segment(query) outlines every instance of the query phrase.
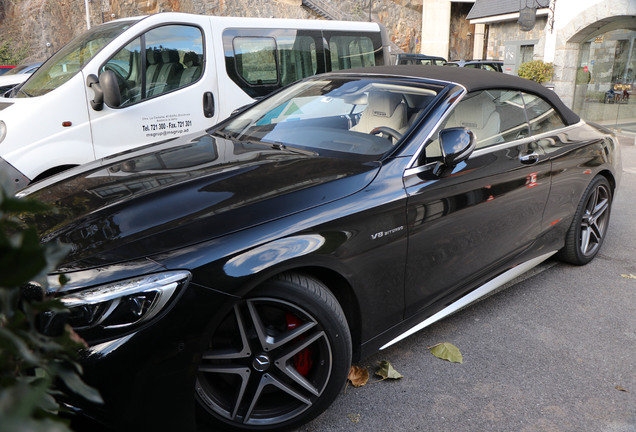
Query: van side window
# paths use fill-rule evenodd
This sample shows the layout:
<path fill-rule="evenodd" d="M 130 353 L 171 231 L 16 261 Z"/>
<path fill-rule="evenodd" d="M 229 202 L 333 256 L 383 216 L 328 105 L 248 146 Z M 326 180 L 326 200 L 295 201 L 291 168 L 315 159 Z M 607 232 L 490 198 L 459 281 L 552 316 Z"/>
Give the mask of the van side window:
<path fill-rule="evenodd" d="M 287 85 L 298 80 L 315 74 L 317 66 L 316 55 L 316 45 L 314 39 L 308 36 L 300 36 L 292 37 L 282 36 L 275 39 L 267 37 L 236 37 L 233 41 L 236 71 L 249 85 L 263 85 L 274 84 Z"/>
<path fill-rule="evenodd" d="M 276 42 L 274 38 L 266 37 L 236 37 L 233 42 L 236 70 L 241 77 L 251 85 L 276 84 L 278 81 L 278 77 L 276 59 Z"/>
<path fill-rule="evenodd" d="M 233 82 L 252 98 L 262 97 L 284 86 L 301 79 L 320 73 L 357 67 L 383 65 L 384 55 L 381 32 L 371 31 L 299 29 L 262 29 L 246 28 L 240 29 L 230 28 L 223 31 L 223 43 L 226 71 Z"/>
<path fill-rule="evenodd" d="M 280 79 L 280 83 L 284 86 L 306 77 L 316 74 L 318 69 L 316 43 L 313 37 L 300 35 L 293 37 L 282 36 L 277 39 L 278 49 L 278 56 L 281 74 Z"/>
<path fill-rule="evenodd" d="M 175 25 L 169 25 L 152 29 L 140 37 L 132 41 L 105 63 L 99 71 L 109 70 L 113 71 L 117 79 L 122 97 L 122 107 L 184 87 L 198 80 L 202 76 L 204 62 L 203 49 L 203 38 L 201 30 L 195 26 Z"/>
<path fill-rule="evenodd" d="M 331 64 L 332 70 L 339 70 L 360 67 L 375 66 L 375 54 L 372 40 L 368 37 L 364 36 L 331 36 L 329 40 L 329 47 L 331 55 Z"/>
<path fill-rule="evenodd" d="M 281 87 L 306 77 L 326 71 L 321 32 L 317 30 L 277 29 L 228 29 L 223 32 L 223 41 L 227 74 L 246 94 L 253 98 L 264 96 L 276 90 Z"/>

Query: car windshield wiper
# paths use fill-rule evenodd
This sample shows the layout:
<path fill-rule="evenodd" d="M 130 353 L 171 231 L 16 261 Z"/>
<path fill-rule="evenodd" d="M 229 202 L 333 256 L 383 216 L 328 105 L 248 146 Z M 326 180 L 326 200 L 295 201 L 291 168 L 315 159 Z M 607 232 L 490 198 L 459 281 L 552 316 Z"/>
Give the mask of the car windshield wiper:
<path fill-rule="evenodd" d="M 213 135 L 219 136 L 226 139 L 230 139 L 230 140 L 235 138 L 235 133 L 223 131 L 221 130 L 216 130 L 211 133 Z"/>
<path fill-rule="evenodd" d="M 275 142 L 271 143 L 264 143 L 270 145 L 273 149 L 289 151 L 290 152 L 295 153 L 312 156 L 317 156 L 320 154 L 317 152 L 303 149 L 295 147 L 291 147 L 279 142 Z"/>

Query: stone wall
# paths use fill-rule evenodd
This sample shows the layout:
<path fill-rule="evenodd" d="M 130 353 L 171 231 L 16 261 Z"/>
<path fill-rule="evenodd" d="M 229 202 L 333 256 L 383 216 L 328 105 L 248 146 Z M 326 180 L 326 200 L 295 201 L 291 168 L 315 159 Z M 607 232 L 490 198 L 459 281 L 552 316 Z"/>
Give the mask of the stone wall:
<path fill-rule="evenodd" d="M 528 32 L 523 32 L 519 31 L 519 25 L 516 20 L 490 24 L 490 28 L 487 51 L 487 58 L 494 59 L 504 60 L 506 55 L 506 44 L 512 41 L 516 41 L 522 44 L 526 43 L 530 44 L 535 43 L 543 36 L 547 22 L 547 17 L 538 17 L 534 29 Z"/>
<path fill-rule="evenodd" d="M 83 0 L 0 0 L 0 42 L 9 41 L 11 46 L 28 48 L 29 56 L 25 61 L 35 61 L 44 59 L 51 55 L 71 39 L 86 30 L 86 14 Z M 118 18 L 172 11 L 224 16 L 267 17 L 311 19 L 323 19 L 315 13 L 302 5 L 302 0 L 89 0 L 90 21 L 92 26 Z M 342 11 L 349 19 L 368 21 L 370 3 L 372 20 L 379 22 L 386 26 L 390 38 L 400 50 L 407 52 L 419 52 L 421 29 L 422 0 L 320 0 Z"/>

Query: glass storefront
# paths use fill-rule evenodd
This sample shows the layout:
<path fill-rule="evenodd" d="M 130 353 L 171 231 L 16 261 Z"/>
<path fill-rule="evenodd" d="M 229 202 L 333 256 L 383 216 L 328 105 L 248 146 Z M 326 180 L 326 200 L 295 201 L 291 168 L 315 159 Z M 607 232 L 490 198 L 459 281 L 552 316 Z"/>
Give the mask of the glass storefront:
<path fill-rule="evenodd" d="M 602 124 L 609 127 L 632 132 L 636 132 L 636 85 L 635 81 L 636 61 L 636 30 L 623 30 L 612 31 L 589 39 L 581 45 L 576 80 L 573 108 L 584 119 Z"/>

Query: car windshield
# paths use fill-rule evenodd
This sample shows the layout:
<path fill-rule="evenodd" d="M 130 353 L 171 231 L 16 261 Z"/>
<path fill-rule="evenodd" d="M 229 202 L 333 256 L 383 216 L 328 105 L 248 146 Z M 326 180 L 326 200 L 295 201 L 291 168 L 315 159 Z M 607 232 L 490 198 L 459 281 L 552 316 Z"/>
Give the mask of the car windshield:
<path fill-rule="evenodd" d="M 31 97 L 44 95 L 65 83 L 83 68 L 103 47 L 135 23 L 137 20 L 125 20 L 106 24 L 95 27 L 68 43 L 39 68 L 21 88 L 15 97 Z"/>
<path fill-rule="evenodd" d="M 432 102 L 442 88 L 404 80 L 361 77 L 357 78 L 345 77 L 325 78 L 319 76 L 293 85 L 246 110 L 215 130 L 216 135 L 240 141 L 266 143 L 281 148 L 295 148 L 321 154 L 355 155 L 376 158 L 392 149 Z"/>

